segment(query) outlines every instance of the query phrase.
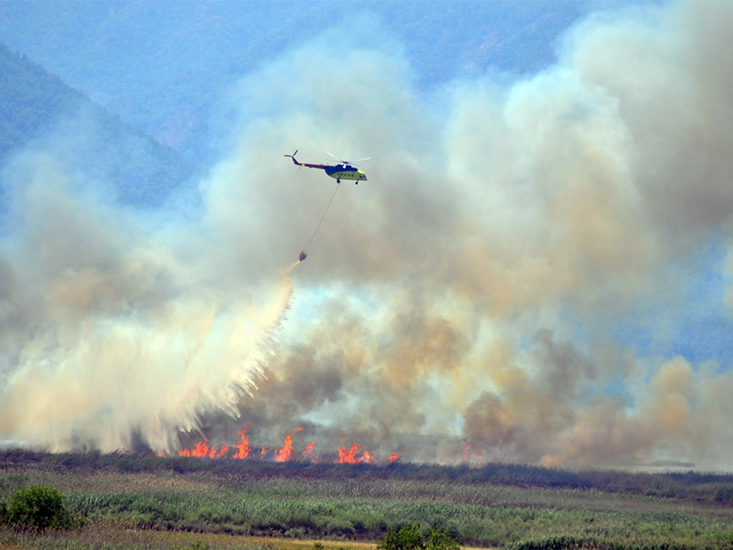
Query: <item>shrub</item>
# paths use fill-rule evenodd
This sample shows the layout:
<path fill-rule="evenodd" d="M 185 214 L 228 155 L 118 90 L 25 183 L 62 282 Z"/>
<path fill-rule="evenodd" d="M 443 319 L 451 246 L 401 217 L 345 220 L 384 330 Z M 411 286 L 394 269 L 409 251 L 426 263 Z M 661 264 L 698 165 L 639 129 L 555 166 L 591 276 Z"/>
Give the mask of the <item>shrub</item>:
<path fill-rule="evenodd" d="M 457 537 L 447 530 L 430 527 L 427 544 L 427 550 L 460 550 L 460 546 L 458 542 Z"/>
<path fill-rule="evenodd" d="M 385 550 L 460 550 L 457 538 L 453 533 L 445 529 L 429 527 L 427 543 L 425 542 L 423 534 L 421 532 L 419 522 L 409 526 L 405 526 L 398 530 L 390 529 L 384 539 L 378 542 L 377 548 Z"/>
<path fill-rule="evenodd" d="M 398 530 L 390 529 L 387 533 L 384 539 L 378 542 L 377 548 L 385 550 L 424 550 L 425 546 L 422 533 L 420 531 L 418 522 L 409 526 L 405 526 Z"/>
<path fill-rule="evenodd" d="M 59 529 L 72 527 L 74 523 L 72 516 L 64 509 L 63 495 L 57 490 L 53 488 L 36 486 L 28 488 L 20 489 L 13 494 L 3 514 L 5 518 L 5 523 L 17 529 L 34 529 L 43 530 L 47 528 Z"/>

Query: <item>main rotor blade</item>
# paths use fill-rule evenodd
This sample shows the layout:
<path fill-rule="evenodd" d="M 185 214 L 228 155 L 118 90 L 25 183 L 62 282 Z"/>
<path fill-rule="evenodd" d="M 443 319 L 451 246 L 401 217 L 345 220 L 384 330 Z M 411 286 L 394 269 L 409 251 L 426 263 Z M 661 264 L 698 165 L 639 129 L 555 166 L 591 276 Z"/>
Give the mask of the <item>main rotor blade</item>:
<path fill-rule="evenodd" d="M 333 158 L 341 163 L 346 164 L 352 164 L 364 161 L 370 160 L 373 158 L 371 157 L 370 157 L 359 159 L 355 161 L 350 161 L 342 159 L 334 155 L 328 151 L 324 150 L 324 152 L 331 156 Z"/>

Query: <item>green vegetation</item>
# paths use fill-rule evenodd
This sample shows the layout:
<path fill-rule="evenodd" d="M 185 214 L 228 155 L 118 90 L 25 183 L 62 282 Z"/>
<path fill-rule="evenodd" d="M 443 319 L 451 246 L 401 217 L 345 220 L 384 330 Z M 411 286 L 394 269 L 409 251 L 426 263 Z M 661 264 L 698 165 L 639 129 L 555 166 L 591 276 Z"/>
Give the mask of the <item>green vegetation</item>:
<path fill-rule="evenodd" d="M 78 524 L 71 515 L 65 509 L 63 496 L 57 489 L 46 487 L 34 486 L 16 491 L 12 496 L 8 504 L 4 503 L 0 506 L 0 523 L 7 525 L 15 529 L 30 529 L 43 530 L 48 528 L 55 529 L 68 529 Z"/>
<path fill-rule="evenodd" d="M 733 539 L 733 506 L 726 498 L 733 485 L 733 476 L 694 473 L 640 474 L 605 472 L 566 472 L 527 466 L 494 464 L 481 467 L 398 464 L 381 466 L 320 464 L 198 459 L 194 458 L 84 454 L 51 455 L 24 451 L 0 452 L 0 500 L 7 499 L 19 489 L 40 485 L 61 491 L 67 511 L 86 520 L 85 526 L 62 535 L 21 535 L 0 531 L 0 548 L 4 537 L 19 541 L 8 547 L 84 548 L 88 537 L 109 541 L 127 540 L 118 547 L 136 547 L 130 535 L 165 538 L 145 547 L 190 548 L 198 544 L 224 549 L 229 543 L 283 546 L 305 540 L 304 550 L 315 549 L 314 542 L 327 545 L 377 544 L 384 550 L 408 548 L 455 550 L 457 541 L 468 546 L 518 548 L 729 548 Z"/>
<path fill-rule="evenodd" d="M 459 542 L 460 536 L 445 529 L 430 527 L 428 531 L 428 539 L 426 544 L 427 550 L 459 550 L 460 547 Z"/>
<path fill-rule="evenodd" d="M 425 535 L 421 532 L 419 523 L 414 523 L 398 529 L 389 529 L 385 538 L 377 543 L 377 548 L 384 550 L 459 550 L 460 547 L 455 536 L 440 528 L 429 527 L 427 537 L 427 541 L 425 541 Z"/>
<path fill-rule="evenodd" d="M 398 529 L 390 529 L 384 539 L 377 544 L 377 548 L 387 550 L 424 550 L 425 546 L 422 533 L 420 531 L 418 522 Z"/>

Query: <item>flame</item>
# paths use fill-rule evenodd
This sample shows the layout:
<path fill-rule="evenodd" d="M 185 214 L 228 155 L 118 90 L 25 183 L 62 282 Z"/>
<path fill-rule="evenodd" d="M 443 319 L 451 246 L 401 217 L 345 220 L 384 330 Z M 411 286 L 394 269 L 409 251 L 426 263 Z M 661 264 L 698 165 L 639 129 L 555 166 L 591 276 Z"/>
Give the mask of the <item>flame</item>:
<path fill-rule="evenodd" d="M 317 442 L 313 441 L 304 448 L 302 452 L 302 456 L 306 458 L 308 458 L 310 455 L 316 443 Z"/>
<path fill-rule="evenodd" d="M 280 449 L 275 451 L 275 462 L 284 462 L 290 460 L 292 456 L 293 450 L 292 433 L 290 433 L 285 436 L 284 446 Z M 300 427 L 294 430 L 293 433 L 304 430 Z"/>
<path fill-rule="evenodd" d="M 252 447 L 248 439 L 247 434 L 251 423 L 247 423 L 242 429 L 237 430 L 241 440 L 239 444 L 231 446 L 224 444 L 218 451 L 209 445 L 205 436 L 194 448 L 178 450 L 178 456 L 217 459 L 223 458 L 244 459 L 251 457 Z M 345 440 L 348 434 L 342 434 L 336 464 L 378 463 L 376 455 L 356 444 L 346 449 Z M 274 451 L 273 455 L 276 462 L 285 462 L 291 460 L 294 452 L 293 434 L 303 430 L 303 427 L 298 427 L 285 436 L 283 447 Z M 304 458 L 313 461 L 312 453 L 317 441 L 312 441 L 303 448 L 301 453 Z M 395 451 L 388 456 L 387 463 L 392 463 L 400 457 Z M 261 445 L 260 458 L 264 459 L 267 454 L 267 446 Z M 467 453 L 471 445 L 467 445 L 463 452 Z"/>
<path fill-rule="evenodd" d="M 203 457 L 216 458 L 218 454 L 215 449 L 209 447 L 207 442 L 205 438 L 201 438 L 203 439 L 198 443 L 194 449 L 184 449 L 179 452 L 179 456 L 198 457 Z"/>
<path fill-rule="evenodd" d="M 353 444 L 347 452 L 344 445 L 345 437 L 349 434 L 342 434 L 341 439 L 341 444 L 339 450 L 339 457 L 336 462 L 338 464 L 374 463 L 376 460 L 375 456 L 367 450 L 364 450 L 361 457 L 355 456 L 361 447 L 357 444 Z"/>
<path fill-rule="evenodd" d="M 376 460 L 376 456 L 371 453 L 367 450 L 364 450 L 363 453 L 362 457 L 362 461 L 365 463 L 374 463 Z"/>
<path fill-rule="evenodd" d="M 250 426 L 250 423 L 247 423 L 243 429 L 238 430 L 238 434 L 240 435 L 241 439 L 241 443 L 236 447 L 237 451 L 233 458 L 238 459 L 243 459 L 247 458 L 251 450 L 246 434 Z"/>
<path fill-rule="evenodd" d="M 348 463 L 357 463 L 358 461 L 355 457 L 356 452 L 359 450 L 360 446 L 357 444 L 353 444 L 347 452 L 343 444 L 339 449 L 339 459 L 335 462 L 341 464 Z"/>

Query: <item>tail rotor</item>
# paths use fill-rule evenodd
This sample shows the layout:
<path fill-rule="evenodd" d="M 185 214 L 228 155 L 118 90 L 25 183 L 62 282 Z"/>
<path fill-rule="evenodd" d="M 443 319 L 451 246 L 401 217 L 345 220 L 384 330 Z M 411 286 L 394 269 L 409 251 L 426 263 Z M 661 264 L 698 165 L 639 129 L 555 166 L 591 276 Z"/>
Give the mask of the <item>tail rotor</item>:
<path fill-rule="evenodd" d="M 291 158 L 294 164 L 298 166 L 301 166 L 301 162 L 300 164 L 296 159 L 296 156 L 298 152 L 298 150 L 297 150 L 291 155 L 286 154 L 283 156 Z"/>

